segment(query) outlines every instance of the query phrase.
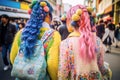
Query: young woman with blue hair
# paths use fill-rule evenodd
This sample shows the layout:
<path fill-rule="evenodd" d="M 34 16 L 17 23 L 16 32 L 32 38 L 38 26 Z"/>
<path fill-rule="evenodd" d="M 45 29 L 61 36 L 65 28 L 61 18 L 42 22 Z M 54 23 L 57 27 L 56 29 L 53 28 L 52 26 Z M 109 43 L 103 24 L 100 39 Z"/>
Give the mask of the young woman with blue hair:
<path fill-rule="evenodd" d="M 20 45 L 21 41 L 24 41 L 25 43 L 25 50 L 24 54 L 26 58 L 28 58 L 32 55 L 33 55 L 34 46 L 35 46 L 37 40 L 40 40 L 42 36 L 43 36 L 45 32 L 51 29 L 49 24 L 51 23 L 52 17 L 52 12 L 53 10 L 51 6 L 47 1 L 41 0 L 38 1 L 34 0 L 30 6 L 30 7 L 32 10 L 30 18 L 27 23 L 24 29 L 19 31 L 16 35 L 12 46 L 10 57 L 11 62 L 13 65 L 16 56 L 18 52 Z M 47 67 L 47 71 L 50 77 L 50 80 L 57 80 L 58 64 L 58 58 L 59 46 L 61 39 L 61 38 L 58 32 L 57 31 L 53 31 L 53 32 L 47 39 L 43 45 L 44 45 L 46 57 Z"/>

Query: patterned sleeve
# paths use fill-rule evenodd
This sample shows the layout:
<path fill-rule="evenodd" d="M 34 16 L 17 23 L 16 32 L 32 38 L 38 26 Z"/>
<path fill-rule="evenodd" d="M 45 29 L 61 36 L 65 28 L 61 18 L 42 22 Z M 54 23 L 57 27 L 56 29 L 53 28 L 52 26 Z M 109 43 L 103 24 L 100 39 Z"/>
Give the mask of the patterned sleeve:
<path fill-rule="evenodd" d="M 96 41 L 100 43 L 99 46 L 100 51 L 99 52 L 97 56 L 98 61 L 97 59 L 98 62 L 98 66 L 100 71 L 102 75 L 102 76 L 106 76 L 108 73 L 108 69 L 105 67 L 104 62 L 104 58 L 105 50 L 101 41 L 100 40 Z"/>
<path fill-rule="evenodd" d="M 60 49 L 59 63 L 59 67 L 58 76 L 58 80 L 68 80 L 69 76 L 70 69 L 69 64 L 69 60 L 70 62 L 69 57 L 69 53 L 68 49 L 67 40 L 63 40 L 65 41 L 61 42 Z"/>

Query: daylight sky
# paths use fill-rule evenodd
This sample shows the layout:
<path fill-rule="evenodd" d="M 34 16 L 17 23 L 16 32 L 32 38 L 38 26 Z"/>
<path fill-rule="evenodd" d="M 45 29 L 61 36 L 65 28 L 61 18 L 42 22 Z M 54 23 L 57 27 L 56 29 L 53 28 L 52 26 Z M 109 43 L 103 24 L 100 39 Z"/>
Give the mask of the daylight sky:
<path fill-rule="evenodd" d="M 72 5 L 73 6 L 77 4 L 83 4 L 84 2 L 84 0 L 61 0 L 64 2 L 62 3 L 67 3 Z"/>

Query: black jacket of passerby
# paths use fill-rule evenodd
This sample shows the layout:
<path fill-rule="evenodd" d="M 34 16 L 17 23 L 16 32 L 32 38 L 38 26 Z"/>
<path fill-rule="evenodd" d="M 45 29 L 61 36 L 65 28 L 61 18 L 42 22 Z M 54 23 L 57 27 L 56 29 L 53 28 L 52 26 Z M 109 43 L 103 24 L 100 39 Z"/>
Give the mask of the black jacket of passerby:
<path fill-rule="evenodd" d="M 9 23 L 5 26 L 1 23 L 0 26 L 0 46 L 10 44 L 12 43 L 16 32 L 16 27 L 13 25 Z"/>
<path fill-rule="evenodd" d="M 99 38 L 102 39 L 103 36 L 105 32 L 105 25 L 102 23 L 97 26 L 96 27 L 97 32 L 96 33 Z"/>
<path fill-rule="evenodd" d="M 109 30 L 114 31 L 115 31 L 115 25 L 112 23 L 110 23 L 106 26 L 108 26 Z"/>
<path fill-rule="evenodd" d="M 120 27 L 117 27 L 115 31 L 115 38 L 120 41 Z"/>
<path fill-rule="evenodd" d="M 60 26 L 59 30 L 59 34 L 60 32 L 61 38 L 62 40 L 66 39 L 69 34 L 68 30 L 66 26 L 66 23 L 64 23 Z"/>

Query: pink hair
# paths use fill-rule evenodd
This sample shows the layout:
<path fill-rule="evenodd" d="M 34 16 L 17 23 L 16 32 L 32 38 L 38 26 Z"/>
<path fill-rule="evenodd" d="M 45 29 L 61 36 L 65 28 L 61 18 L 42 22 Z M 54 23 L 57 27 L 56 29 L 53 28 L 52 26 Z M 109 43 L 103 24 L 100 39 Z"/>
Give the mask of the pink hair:
<path fill-rule="evenodd" d="M 77 9 L 82 9 L 82 12 L 80 20 L 78 22 L 79 27 L 79 31 L 81 35 L 79 39 L 79 43 L 80 43 L 79 47 L 81 48 L 79 48 L 80 54 L 79 52 L 80 55 L 81 60 L 82 59 L 86 62 L 90 62 L 95 59 L 95 45 L 96 41 L 95 43 L 95 37 L 93 33 L 91 31 L 92 26 L 90 24 L 90 16 L 87 11 L 86 7 L 81 5 L 77 5 L 73 7 L 68 11 L 67 16 L 68 21 L 71 21 L 71 15 L 72 17 L 73 13 L 74 15 Z"/>

